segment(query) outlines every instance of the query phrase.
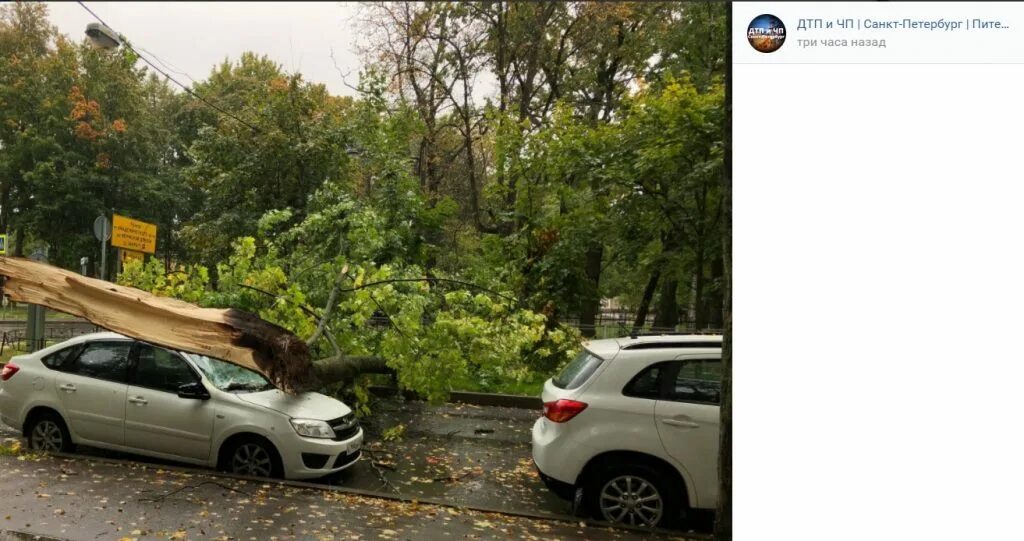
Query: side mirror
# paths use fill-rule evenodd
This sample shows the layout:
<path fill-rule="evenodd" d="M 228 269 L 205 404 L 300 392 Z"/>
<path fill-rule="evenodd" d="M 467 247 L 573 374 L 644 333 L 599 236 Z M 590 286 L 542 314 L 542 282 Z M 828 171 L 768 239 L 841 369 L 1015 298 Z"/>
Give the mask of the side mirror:
<path fill-rule="evenodd" d="M 197 382 L 196 382 L 179 385 L 177 394 L 180 398 L 206 400 L 210 398 L 210 394 L 202 384 Z"/>

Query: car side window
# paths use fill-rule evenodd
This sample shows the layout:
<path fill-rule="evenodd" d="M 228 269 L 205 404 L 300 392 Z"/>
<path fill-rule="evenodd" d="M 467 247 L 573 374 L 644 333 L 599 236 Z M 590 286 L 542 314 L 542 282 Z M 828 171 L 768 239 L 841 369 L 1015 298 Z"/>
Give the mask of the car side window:
<path fill-rule="evenodd" d="M 631 397 L 653 399 L 657 399 L 661 397 L 662 381 L 671 363 L 667 362 L 660 362 L 649 366 L 637 373 L 623 389 L 623 395 Z"/>
<path fill-rule="evenodd" d="M 673 384 L 670 386 L 668 400 L 710 404 L 716 405 L 720 403 L 721 369 L 721 359 L 696 359 L 679 361 Z"/>
<path fill-rule="evenodd" d="M 86 344 L 81 353 L 71 365 L 70 371 L 83 376 L 123 383 L 127 381 L 128 358 L 131 347 L 131 342 L 125 341 L 111 341 L 109 342 L 93 342 Z"/>
<path fill-rule="evenodd" d="M 130 381 L 132 385 L 140 386 L 168 392 L 175 393 L 181 385 L 198 381 L 196 375 L 183 359 L 177 354 L 168 350 L 150 345 L 140 343 L 137 347 L 136 360 Z"/>
<path fill-rule="evenodd" d="M 82 348 L 82 344 L 76 344 L 71 346 L 61 349 L 42 358 L 42 362 L 47 368 L 58 370 L 66 370 L 70 368 L 71 363 Z"/>

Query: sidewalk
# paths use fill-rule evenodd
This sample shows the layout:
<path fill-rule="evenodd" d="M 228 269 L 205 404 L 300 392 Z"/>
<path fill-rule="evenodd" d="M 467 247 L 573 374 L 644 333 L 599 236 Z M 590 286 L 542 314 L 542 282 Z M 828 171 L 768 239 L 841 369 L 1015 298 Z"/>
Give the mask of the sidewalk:
<path fill-rule="evenodd" d="M 681 535 L 667 535 L 589 527 L 574 523 L 533 519 L 367 497 L 323 489 L 305 488 L 168 469 L 153 465 L 113 463 L 98 460 L 24 455 L 0 457 L 0 494 L 4 495 L 0 518 L 0 532 L 15 532 L 78 540 L 109 539 L 133 539 L 348 540 L 519 539 L 624 541 L 684 539 Z M 29 539 L 9 533 L 0 533 L 0 539 Z"/>

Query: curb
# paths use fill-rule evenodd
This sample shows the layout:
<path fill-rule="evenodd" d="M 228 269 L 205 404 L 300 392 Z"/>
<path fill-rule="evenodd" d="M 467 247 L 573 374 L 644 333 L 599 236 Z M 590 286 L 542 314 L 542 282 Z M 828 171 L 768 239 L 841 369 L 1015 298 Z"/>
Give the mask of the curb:
<path fill-rule="evenodd" d="M 39 534 L 34 534 L 18 530 L 12 530 L 0 529 L 0 541 L 72 541 L 65 538 L 60 538 Z"/>
<path fill-rule="evenodd" d="M 451 391 L 448 402 L 482 406 L 491 406 L 533 410 L 540 411 L 543 407 L 541 397 L 461 391 Z M 401 393 L 404 399 L 412 401 L 423 401 L 423 398 L 412 392 L 384 386 L 370 386 L 369 391 L 377 397 L 392 397 Z"/>
<path fill-rule="evenodd" d="M 621 525 L 563 514 L 535 512 L 518 510 L 505 510 L 483 506 L 471 505 L 459 505 L 428 498 L 411 498 L 400 494 L 355 488 L 338 485 L 327 485 L 295 480 L 287 480 L 245 476 L 209 469 L 175 465 L 159 465 L 131 460 L 89 456 L 66 453 L 49 453 L 49 456 L 74 460 L 82 460 L 130 466 L 141 466 L 148 470 L 158 469 L 223 478 L 271 484 L 296 488 L 335 492 L 371 498 L 410 503 L 504 515 L 539 520 L 571 523 L 593 528 L 604 528 L 642 533 L 681 537 L 688 539 L 713 539 L 710 535 L 657 528 L 649 529 L 626 525 Z M 42 535 L 41 540 L 48 539 Z M 21 534 L 25 532 L 11 532 Z"/>

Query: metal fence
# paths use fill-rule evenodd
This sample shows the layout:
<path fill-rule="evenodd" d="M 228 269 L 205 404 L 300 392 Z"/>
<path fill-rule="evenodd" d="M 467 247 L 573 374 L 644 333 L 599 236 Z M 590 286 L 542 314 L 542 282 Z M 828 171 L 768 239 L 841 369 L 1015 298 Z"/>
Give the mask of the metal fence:
<path fill-rule="evenodd" d="M 577 322 L 563 322 L 567 325 L 576 328 L 585 335 L 589 335 L 596 339 L 613 338 L 628 336 L 633 332 L 633 324 L 581 324 Z M 674 327 L 661 327 L 645 326 L 636 330 L 640 334 L 723 334 L 723 329 L 710 327 L 698 329 L 692 326 L 678 325 Z"/>
<path fill-rule="evenodd" d="M 562 324 L 578 329 L 584 334 L 598 339 L 628 336 L 632 333 L 635 316 L 618 312 L 613 314 L 600 314 L 593 324 L 582 324 L 576 319 L 561 320 Z M 709 326 L 698 328 L 691 322 L 684 321 L 674 327 L 654 327 L 651 322 L 652 318 L 648 318 L 644 326 L 638 329 L 639 333 L 655 334 L 662 333 L 709 334 L 722 334 L 723 329 Z M 375 313 L 368 321 L 367 326 L 371 328 L 386 328 L 392 324 L 389 317 L 380 313 Z M 424 324 L 430 323 L 425 316 Z"/>
<path fill-rule="evenodd" d="M 74 325 L 47 326 L 43 337 L 39 339 L 36 344 L 29 344 L 25 329 L 4 330 L 0 335 L 0 356 L 6 351 L 31 351 L 38 350 L 53 344 L 59 343 L 79 335 L 102 331 L 102 328 L 90 324 Z"/>
<path fill-rule="evenodd" d="M 582 324 L 576 319 L 566 319 L 563 323 L 578 329 L 586 335 L 592 333 L 593 338 L 613 338 L 627 336 L 633 332 L 635 320 L 635 315 L 627 312 L 615 311 L 617 312 L 601 312 L 595 319 L 594 324 Z M 653 326 L 653 316 L 649 316 L 641 327 L 636 330 L 640 333 L 656 334 L 662 333 L 711 334 L 721 334 L 724 329 L 708 325 L 698 328 L 693 321 L 682 321 L 673 327 Z"/>

